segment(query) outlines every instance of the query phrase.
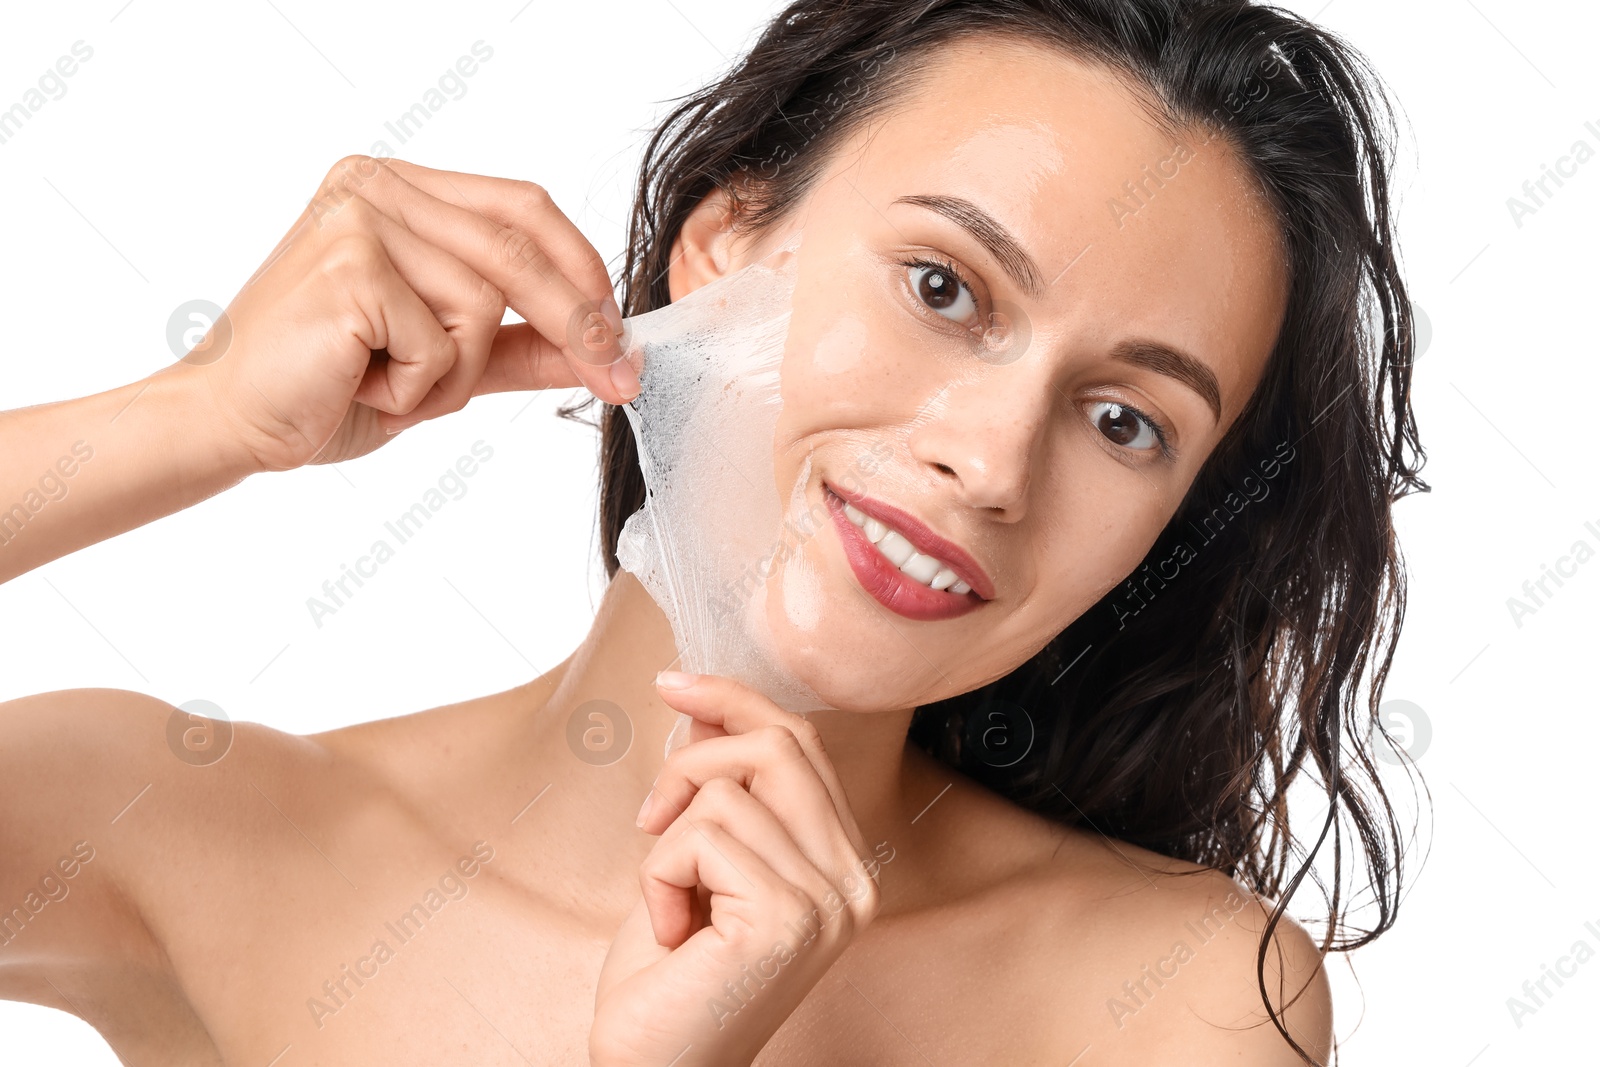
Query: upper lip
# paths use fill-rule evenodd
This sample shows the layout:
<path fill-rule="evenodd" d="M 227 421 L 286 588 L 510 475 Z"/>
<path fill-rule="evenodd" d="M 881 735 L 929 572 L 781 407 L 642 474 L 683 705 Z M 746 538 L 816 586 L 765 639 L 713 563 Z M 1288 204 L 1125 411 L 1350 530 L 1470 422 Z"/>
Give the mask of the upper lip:
<path fill-rule="evenodd" d="M 851 494 L 826 482 L 827 488 L 859 510 L 900 532 L 919 553 L 937 558 L 947 565 L 984 600 L 992 600 L 995 594 L 993 582 L 971 554 L 957 544 L 941 536 L 908 512 L 861 494 Z"/>

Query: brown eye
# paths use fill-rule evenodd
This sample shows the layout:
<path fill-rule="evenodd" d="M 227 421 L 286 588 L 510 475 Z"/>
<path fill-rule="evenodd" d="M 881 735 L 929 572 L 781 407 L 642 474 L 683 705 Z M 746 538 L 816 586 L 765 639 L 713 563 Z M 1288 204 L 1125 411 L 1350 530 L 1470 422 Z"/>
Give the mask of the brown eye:
<path fill-rule="evenodd" d="M 1116 402 L 1102 401 L 1091 405 L 1090 416 L 1097 429 L 1109 440 L 1118 445 L 1137 450 L 1148 450 L 1160 447 L 1160 438 L 1152 423 L 1136 410 Z"/>
<path fill-rule="evenodd" d="M 942 316 L 963 324 L 971 320 L 977 313 L 977 302 L 966 286 L 951 271 L 928 264 L 915 264 L 910 267 L 913 289 L 920 301 Z"/>

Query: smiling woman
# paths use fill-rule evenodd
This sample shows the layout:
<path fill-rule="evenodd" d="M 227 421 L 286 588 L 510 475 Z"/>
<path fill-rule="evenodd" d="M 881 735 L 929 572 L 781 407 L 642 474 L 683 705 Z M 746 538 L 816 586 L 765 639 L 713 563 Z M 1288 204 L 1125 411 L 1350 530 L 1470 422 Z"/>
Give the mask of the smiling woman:
<path fill-rule="evenodd" d="M 0 415 L 0 500 L 15 499 L 75 439 L 94 448 L 67 494 L 0 545 L 1 578 L 196 502 L 250 474 L 355 457 L 481 393 L 583 385 L 606 405 L 601 422 L 601 537 L 610 582 L 586 640 L 557 668 L 507 692 L 303 738 L 240 722 L 225 756 L 196 767 L 168 750 L 169 704 L 122 690 L 53 692 L 0 705 L 0 900 L 19 899 L 84 827 L 112 817 L 71 897 L 0 949 L 0 994 L 78 1012 L 130 1063 L 590 1063 L 599 1067 L 866 1062 L 1325 1064 L 1335 1052 L 1324 955 L 1368 942 L 1394 923 L 1401 840 L 1368 749 L 1405 595 L 1390 507 L 1423 483 L 1409 396 L 1413 330 L 1389 224 L 1387 115 L 1374 77 L 1349 47 L 1303 20 L 1243 0 L 802 0 L 783 11 L 734 69 L 675 108 L 646 148 L 618 307 L 602 259 L 538 185 L 361 157 L 343 160 L 229 309 L 226 358 L 179 363 L 119 390 Z M 634 427 L 661 381 L 624 346 L 623 319 L 684 306 L 781 252 L 791 256 L 773 425 L 727 460 L 744 480 L 688 507 L 708 529 L 732 527 L 769 487 L 811 521 L 775 568 L 718 542 L 765 611 L 774 656 L 823 706 L 802 716 L 737 680 L 672 671 L 683 649 L 648 587 L 618 562 L 628 520 L 650 511 Z M 1287 915 L 1314 862 L 1333 869 L 1315 938 Z M 1351 855 L 1376 907 L 1370 930 L 1350 922 Z M 391 918 L 410 914 L 402 953 L 377 951 Z M 1287 796 L 1309 785 L 1314 840 Z"/>

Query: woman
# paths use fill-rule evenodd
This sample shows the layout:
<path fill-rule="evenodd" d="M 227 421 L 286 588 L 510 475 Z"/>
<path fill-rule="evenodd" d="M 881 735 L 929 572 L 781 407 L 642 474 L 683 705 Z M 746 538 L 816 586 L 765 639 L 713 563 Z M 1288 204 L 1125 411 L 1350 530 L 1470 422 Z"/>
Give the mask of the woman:
<path fill-rule="evenodd" d="M 834 518 L 803 546 L 824 583 L 823 624 L 789 664 L 833 709 L 799 717 L 729 679 L 678 675 L 667 621 L 614 553 L 621 524 L 644 500 L 634 443 L 617 406 L 602 419 L 602 526 L 610 583 L 588 637 L 564 664 L 512 691 L 306 738 L 239 723 L 221 759 L 174 759 L 221 728 L 134 692 L 77 689 L 16 700 L 0 709 L 0 905 L 18 901 L 0 947 L 0 992 L 86 1018 L 128 1063 L 1326 1063 L 1334 1045 L 1324 953 L 1369 941 L 1393 922 L 1399 835 L 1371 764 L 1368 741 L 1404 595 L 1389 506 L 1422 482 L 1408 399 L 1412 330 L 1389 225 L 1381 103 L 1358 56 L 1305 21 L 1248 3 L 1163 0 L 805 0 L 783 12 L 735 71 L 679 106 L 648 147 L 630 237 L 622 306 L 636 314 L 684 297 L 803 233 L 788 355 L 807 387 L 788 397 L 772 463 Z M 26 512 L 0 553 L 6 577 L 219 492 L 250 473 L 349 459 L 484 392 L 582 385 L 611 406 L 637 395 L 603 261 L 536 185 L 355 157 L 339 162 L 305 213 L 189 359 L 126 388 L 4 415 L 0 435 L 8 500 L 83 441 L 69 496 Z M 1332 835 L 1337 879 L 1353 831 L 1379 908 L 1374 930 L 1345 937 L 1338 895 L 1315 939 L 1282 911 Z M 622 754 L 587 760 L 563 741 L 599 706 L 633 733 Z M 1327 797 L 1314 841 L 1290 834 L 1285 797 L 1302 775 Z M 908 574 L 895 535 L 952 570 L 966 590 Z M 851 487 L 844 474 L 864 447 L 892 477 Z M 696 720 L 690 744 L 660 759 L 679 711 Z M 1027 340 L 1006 359 L 985 358 L 995 330 Z M 854 331 L 844 359 L 825 356 L 841 322 Z"/>

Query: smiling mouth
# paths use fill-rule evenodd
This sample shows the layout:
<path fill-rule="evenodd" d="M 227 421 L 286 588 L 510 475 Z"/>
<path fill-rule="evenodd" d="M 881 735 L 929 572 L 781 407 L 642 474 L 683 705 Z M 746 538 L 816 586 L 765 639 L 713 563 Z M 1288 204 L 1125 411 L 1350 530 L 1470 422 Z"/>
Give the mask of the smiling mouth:
<path fill-rule="evenodd" d="M 960 548 L 934 534 L 914 518 L 894 508 L 862 496 L 846 499 L 824 482 L 823 492 L 848 560 L 859 583 L 875 599 L 898 614 L 917 620 L 947 619 L 975 610 L 992 596 L 992 582 Z M 989 597 L 974 589 L 976 582 Z"/>

